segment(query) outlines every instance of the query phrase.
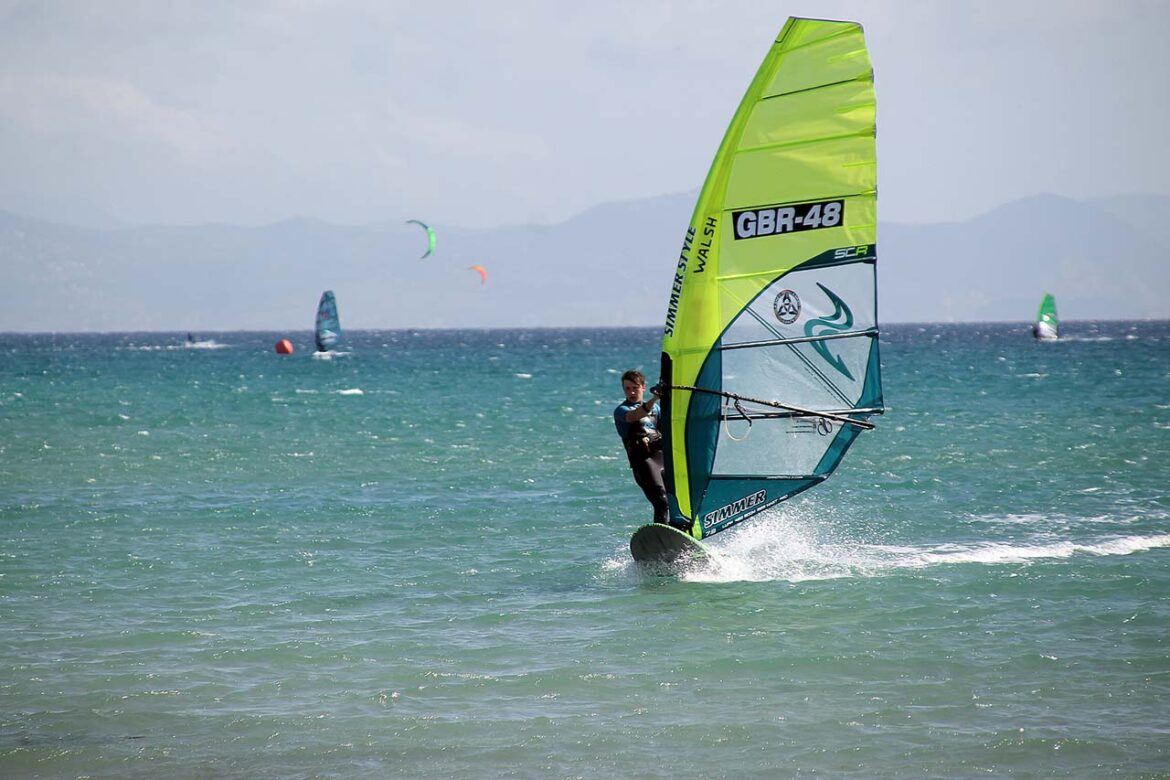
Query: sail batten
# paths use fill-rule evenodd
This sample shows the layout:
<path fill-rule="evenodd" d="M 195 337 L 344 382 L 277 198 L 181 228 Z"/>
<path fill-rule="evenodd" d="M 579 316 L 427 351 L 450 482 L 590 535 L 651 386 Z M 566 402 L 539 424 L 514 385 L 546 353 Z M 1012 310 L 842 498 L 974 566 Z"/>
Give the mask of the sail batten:
<path fill-rule="evenodd" d="M 859 82 L 864 83 L 873 81 L 873 75 L 871 71 L 854 77 L 830 83 L 814 85 L 799 89 L 783 92 L 777 92 L 762 96 L 762 100 L 769 101 L 802 94 L 817 90 L 820 90 Z M 864 105 L 873 107 L 874 103 L 871 102 Z"/>
<path fill-rule="evenodd" d="M 789 338 L 780 338 L 769 340 L 727 344 L 720 344 L 718 348 L 725 351 L 737 349 L 752 348 L 785 344 L 803 343 L 848 338 L 857 338 L 878 335 L 878 329 L 870 328 L 863 331 L 821 335 L 813 337 Z"/>
<path fill-rule="evenodd" d="M 717 280 L 721 282 L 774 276 L 775 272 L 772 268 L 764 270 L 744 273 L 717 276 Z M 832 260 L 821 263 L 822 267 L 827 267 L 835 265 L 849 265 L 861 262 L 873 263 L 875 258 L 870 258 L 860 261 L 851 259 L 847 260 Z M 876 225 L 871 225 L 870 228 L 876 227 Z"/>
<path fill-rule="evenodd" d="M 724 136 L 696 204 L 678 264 L 664 328 L 662 367 L 665 473 L 673 520 L 691 524 L 692 534 L 699 539 L 725 529 L 823 481 L 834 470 L 859 433 L 874 426 L 867 418 L 883 413 L 876 300 L 876 105 L 871 68 L 860 24 L 790 18 L 756 73 Z"/>
<path fill-rule="evenodd" d="M 771 144 L 766 144 L 750 147 L 745 147 L 738 151 L 737 154 L 745 154 L 763 151 L 769 151 L 834 142 L 856 136 L 866 136 L 864 131 L 853 132 L 804 140 L 796 141 L 779 142 Z"/>

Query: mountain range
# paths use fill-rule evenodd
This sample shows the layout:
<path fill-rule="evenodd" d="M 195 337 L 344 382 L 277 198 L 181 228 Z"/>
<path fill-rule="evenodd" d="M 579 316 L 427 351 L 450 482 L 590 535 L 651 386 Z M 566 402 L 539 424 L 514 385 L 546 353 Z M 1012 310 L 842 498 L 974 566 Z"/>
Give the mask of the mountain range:
<path fill-rule="evenodd" d="M 0 267 L 5 275 L 0 300 L 0 332 L 307 330 L 322 289 L 336 291 L 343 328 L 453 328 L 658 325 L 661 321 L 695 192 L 599 205 L 559 224 L 470 229 L 433 224 L 439 238 L 434 254 L 422 260 L 426 236 L 418 226 L 399 221 L 350 227 L 302 217 L 259 227 L 223 225 L 82 228 L 0 212 Z M 1130 195 L 1084 201 L 1043 194 L 1013 202 L 964 222 L 920 225 L 881 222 L 879 226 L 879 310 L 883 322 L 1030 321 L 1044 292 L 1055 293 L 1063 320 L 1170 318 L 1170 241 L 1160 226 L 1170 223 L 1170 196 Z M 484 283 L 471 265 L 482 265 L 490 274 Z"/>

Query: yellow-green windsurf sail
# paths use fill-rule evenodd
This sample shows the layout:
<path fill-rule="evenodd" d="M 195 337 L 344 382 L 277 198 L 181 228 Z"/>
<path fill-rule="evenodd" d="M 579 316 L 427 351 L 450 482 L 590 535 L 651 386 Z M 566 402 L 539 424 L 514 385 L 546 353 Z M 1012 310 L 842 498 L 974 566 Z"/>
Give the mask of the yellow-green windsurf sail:
<path fill-rule="evenodd" d="M 663 424 L 672 521 L 692 522 L 692 534 L 699 539 L 721 531 L 827 478 L 871 416 L 882 412 L 876 309 L 876 156 L 873 75 L 861 26 L 857 23 L 789 18 L 757 73 L 730 124 L 700 194 L 684 242 L 670 296 L 662 347 Z"/>

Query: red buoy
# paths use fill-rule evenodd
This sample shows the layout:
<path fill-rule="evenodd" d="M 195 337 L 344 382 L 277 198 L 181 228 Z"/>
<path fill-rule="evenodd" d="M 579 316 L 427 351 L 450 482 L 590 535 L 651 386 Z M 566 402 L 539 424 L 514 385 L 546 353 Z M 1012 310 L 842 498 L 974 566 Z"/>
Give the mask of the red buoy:
<path fill-rule="evenodd" d="M 293 354 L 294 350 L 293 344 L 287 339 L 280 339 L 275 345 L 275 352 L 278 354 Z"/>

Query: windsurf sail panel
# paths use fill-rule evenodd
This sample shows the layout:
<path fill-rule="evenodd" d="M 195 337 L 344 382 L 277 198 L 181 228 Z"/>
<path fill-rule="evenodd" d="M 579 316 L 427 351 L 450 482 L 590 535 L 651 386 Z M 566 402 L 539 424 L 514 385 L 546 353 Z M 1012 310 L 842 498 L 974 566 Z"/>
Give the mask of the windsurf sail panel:
<path fill-rule="evenodd" d="M 873 73 L 861 26 L 857 23 L 793 18 L 785 24 L 734 114 L 703 186 L 685 236 L 671 290 L 664 331 L 661 376 L 666 480 L 673 521 L 689 522 L 697 539 L 722 531 L 828 478 L 859 434 L 884 407 L 879 364 L 876 287 L 876 157 Z"/>
<path fill-rule="evenodd" d="M 419 259 L 423 259 L 427 257 L 434 251 L 436 243 L 436 235 L 434 230 L 424 223 L 418 220 L 407 220 L 406 224 L 416 224 L 426 231 L 427 239 L 427 249 Z"/>
<path fill-rule="evenodd" d="M 340 342 L 341 334 L 335 296 L 332 290 L 327 290 L 322 295 L 317 309 L 315 331 L 315 339 L 317 352 L 325 352 L 330 350 Z"/>
<path fill-rule="evenodd" d="M 1055 299 L 1052 293 L 1047 293 L 1043 298 L 1039 307 L 1033 331 L 1035 338 L 1042 340 L 1053 340 L 1058 338 L 1058 320 Z"/>

